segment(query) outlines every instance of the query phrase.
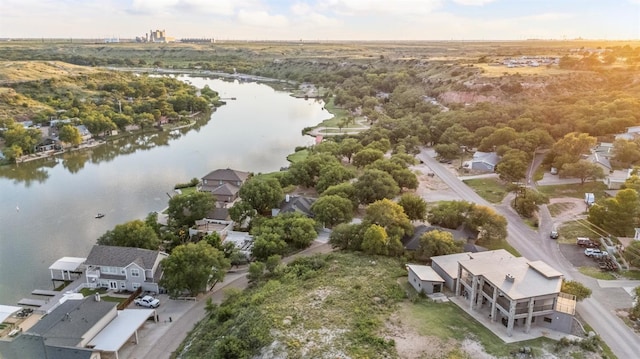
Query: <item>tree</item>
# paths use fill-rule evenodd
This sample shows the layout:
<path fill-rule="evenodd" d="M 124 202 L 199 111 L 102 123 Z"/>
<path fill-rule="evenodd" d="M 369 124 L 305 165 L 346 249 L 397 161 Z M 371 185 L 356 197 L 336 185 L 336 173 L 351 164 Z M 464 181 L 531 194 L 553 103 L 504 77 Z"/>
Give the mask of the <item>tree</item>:
<path fill-rule="evenodd" d="M 255 237 L 252 253 L 255 258 L 259 260 L 265 260 L 270 256 L 275 254 L 284 255 L 293 250 L 307 248 L 317 236 L 314 220 L 306 217 L 298 213 L 285 213 L 272 218 L 267 218 L 262 220 L 253 227 L 251 232 Z"/>
<path fill-rule="evenodd" d="M 613 148 L 613 159 L 618 162 L 623 166 L 629 166 L 632 164 L 638 163 L 640 160 L 640 145 L 636 142 L 622 139 L 618 139 L 614 141 Z"/>
<path fill-rule="evenodd" d="M 619 191 L 614 198 L 607 198 L 598 202 L 589 208 L 588 220 L 596 226 L 603 228 L 613 235 L 620 236 L 629 236 L 634 233 L 634 229 L 638 224 L 638 216 L 640 213 L 640 199 L 637 191 L 633 189 L 628 188 Z"/>
<path fill-rule="evenodd" d="M 601 179 L 605 177 L 604 171 L 601 167 L 594 163 L 590 162 L 586 160 L 580 160 L 574 163 L 566 163 L 560 168 L 559 175 L 563 177 L 575 177 L 580 179 L 582 185 L 589 179 L 594 180 Z"/>
<path fill-rule="evenodd" d="M 180 295 L 183 291 L 187 291 L 191 296 L 195 296 L 199 293 L 207 290 L 207 286 L 211 286 L 223 279 L 226 272 L 230 265 L 229 261 L 225 258 L 223 253 L 210 245 L 204 241 L 196 243 L 189 243 L 184 245 L 180 245 L 173 249 L 171 255 L 162 261 L 164 272 L 163 277 L 159 283 L 173 295 L 176 296 Z"/>
<path fill-rule="evenodd" d="M 565 163 L 569 163 L 576 162 L 582 154 L 586 154 L 596 144 L 597 140 L 596 138 L 585 133 L 572 132 L 567 134 L 553 145 L 549 155 L 552 159 L 553 167 L 562 168 Z"/>
<path fill-rule="evenodd" d="M 631 266 L 636 268 L 640 268 L 640 241 L 633 241 L 630 245 L 625 248 L 623 253 L 625 258 Z"/>
<path fill-rule="evenodd" d="M 189 194 L 184 194 L 174 195 L 169 201 L 169 205 L 167 211 L 170 221 L 176 226 L 191 226 L 197 220 L 205 218 L 209 212 L 215 207 L 215 201 L 212 195 L 207 192 L 194 192 Z"/>
<path fill-rule="evenodd" d="M 544 204 L 549 203 L 548 197 L 542 193 L 530 188 L 523 187 L 519 187 L 517 195 L 513 202 L 513 206 L 516 211 L 522 216 L 527 218 L 531 218 L 538 209 L 540 204 Z"/>
<path fill-rule="evenodd" d="M 334 165 L 326 166 L 322 171 L 319 176 L 315 187 L 318 192 L 321 193 L 331 186 L 339 184 L 347 181 L 355 177 L 354 171 L 339 164 Z"/>
<path fill-rule="evenodd" d="M 383 227 L 376 224 L 372 224 L 365 232 L 362 244 L 362 249 L 365 253 L 379 255 L 387 255 L 389 251 L 388 249 L 389 241 L 388 235 Z"/>
<path fill-rule="evenodd" d="M 334 227 L 336 224 L 348 222 L 353 218 L 353 206 L 350 200 L 337 195 L 330 195 L 328 196 L 323 196 L 314 202 L 311 209 L 315 215 L 315 220 L 327 227 Z"/>
<path fill-rule="evenodd" d="M 293 183 L 301 185 L 310 188 L 315 187 L 319 177 L 324 170 L 330 166 L 341 166 L 339 160 L 334 156 L 328 153 L 314 153 L 303 160 L 292 164 L 289 170 Z"/>
<path fill-rule="evenodd" d="M 269 177 L 252 177 L 244 183 L 239 192 L 240 198 L 247 203 L 260 214 L 266 214 L 270 212 L 272 208 L 276 208 L 284 198 L 284 193 L 277 179 Z"/>
<path fill-rule="evenodd" d="M 391 174 L 393 178 L 400 188 L 413 189 L 417 189 L 419 183 L 416 174 L 408 169 L 405 168 L 393 171 Z"/>
<path fill-rule="evenodd" d="M 473 204 L 465 201 L 443 201 L 429 211 L 427 218 L 428 222 L 432 224 L 441 226 L 445 228 L 456 229 L 464 224 L 469 214 L 473 208 Z"/>
<path fill-rule="evenodd" d="M 339 154 L 347 158 L 349 163 L 351 161 L 353 154 L 359 152 L 363 147 L 361 143 L 357 139 L 353 138 L 348 138 L 343 140 L 340 144 Z"/>
<path fill-rule="evenodd" d="M 366 148 L 356 153 L 353 157 L 353 163 L 357 168 L 362 168 L 374 162 L 383 158 L 385 154 L 381 151 L 376 149 Z"/>
<path fill-rule="evenodd" d="M 134 220 L 116 226 L 98 238 L 97 243 L 100 245 L 104 245 L 139 248 L 155 250 L 160 246 L 160 241 L 154 229 L 141 220 Z"/>
<path fill-rule="evenodd" d="M 337 195 L 341 197 L 345 198 L 351 201 L 354 210 L 356 210 L 358 206 L 359 201 L 356 190 L 353 184 L 349 183 L 350 182 L 345 182 L 340 184 L 334 185 L 326 189 L 325 191 L 321 193 L 321 197 L 324 196 Z"/>
<path fill-rule="evenodd" d="M 370 204 L 367 208 L 363 221 L 367 223 L 376 224 L 383 227 L 388 235 L 399 239 L 406 235 L 410 235 L 413 234 L 413 228 L 408 217 L 404 212 L 403 207 L 396 203 L 388 199 L 382 199 Z"/>
<path fill-rule="evenodd" d="M 463 244 L 462 242 L 456 242 L 451 233 L 444 231 L 435 230 L 424 233 L 420 238 L 420 242 L 416 254 L 421 259 L 425 260 L 434 256 L 453 254 L 462 252 Z"/>
<path fill-rule="evenodd" d="M 449 159 L 447 160 L 453 159 L 459 156 L 460 152 L 460 147 L 456 144 L 439 144 L 435 146 L 434 145 L 434 149 L 438 155 L 440 157 L 444 159 Z"/>
<path fill-rule="evenodd" d="M 353 250 L 361 250 L 361 246 L 364 236 L 364 232 L 368 229 L 368 225 L 362 224 L 349 224 L 343 223 L 337 225 L 332 231 L 329 238 L 329 242 L 333 248 Z"/>
<path fill-rule="evenodd" d="M 575 295 L 577 301 L 581 301 L 585 299 L 590 297 L 592 293 L 591 289 L 590 289 L 581 283 L 576 281 L 570 280 L 563 280 L 561 287 L 561 292 L 568 294 Z"/>
<path fill-rule="evenodd" d="M 257 213 L 255 209 L 247 202 L 243 200 L 240 200 L 235 202 L 229 210 L 229 215 L 232 220 L 237 223 L 242 227 L 247 219 L 255 217 Z"/>
<path fill-rule="evenodd" d="M 502 180 L 509 182 L 519 182 L 525 178 L 529 165 L 529 155 L 523 151 L 517 150 L 509 150 L 504 155 L 496 167 L 496 171 Z"/>
<path fill-rule="evenodd" d="M 384 198 L 393 198 L 399 193 L 400 188 L 391 175 L 383 171 L 372 169 L 367 169 L 354 185 L 358 197 L 361 204 L 368 204 Z"/>
<path fill-rule="evenodd" d="M 414 194 L 410 193 L 406 193 L 399 198 L 398 204 L 403 208 L 404 212 L 411 221 L 419 220 L 423 220 L 426 218 L 427 210 L 427 205 L 425 201 L 420 197 Z"/>
<path fill-rule="evenodd" d="M 466 226 L 478 234 L 478 242 L 485 244 L 505 239 L 507 235 L 507 222 L 505 218 L 497 213 L 491 208 L 484 206 L 474 205 L 465 222 Z"/>
<path fill-rule="evenodd" d="M 59 137 L 60 141 L 67 143 L 73 146 L 79 145 L 82 141 L 82 137 L 79 130 L 75 126 L 69 125 L 63 125 L 59 130 Z"/>

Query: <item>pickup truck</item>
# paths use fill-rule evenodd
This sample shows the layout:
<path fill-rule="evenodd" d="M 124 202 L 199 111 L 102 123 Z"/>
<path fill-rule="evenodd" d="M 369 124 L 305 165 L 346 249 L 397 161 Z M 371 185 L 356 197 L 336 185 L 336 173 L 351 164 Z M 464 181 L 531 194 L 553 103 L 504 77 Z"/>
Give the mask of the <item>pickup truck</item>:
<path fill-rule="evenodd" d="M 599 249 L 590 248 L 586 248 L 588 249 L 585 249 L 585 255 L 589 257 L 597 258 L 601 258 L 606 256 L 609 254 L 606 252 L 604 252 Z"/>
<path fill-rule="evenodd" d="M 160 305 L 160 301 L 157 299 L 151 296 L 146 296 L 142 297 L 139 297 L 134 300 L 135 305 L 151 308 L 156 308 Z"/>

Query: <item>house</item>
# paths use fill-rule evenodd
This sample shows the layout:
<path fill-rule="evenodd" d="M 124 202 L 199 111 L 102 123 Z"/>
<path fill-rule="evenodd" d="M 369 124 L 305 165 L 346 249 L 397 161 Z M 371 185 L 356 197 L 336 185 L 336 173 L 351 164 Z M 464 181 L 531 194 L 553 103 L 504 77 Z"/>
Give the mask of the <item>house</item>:
<path fill-rule="evenodd" d="M 135 291 L 140 287 L 143 291 L 160 292 L 159 282 L 163 272 L 160 263 L 168 254 L 155 250 L 126 247 L 94 245 L 85 261 L 87 283 L 90 288 L 102 287 L 117 290 Z"/>
<path fill-rule="evenodd" d="M 281 203 L 279 208 L 272 209 L 272 216 L 276 216 L 281 213 L 300 213 L 310 218 L 314 218 L 314 215 L 311 209 L 311 207 L 316 200 L 317 199 L 309 197 L 301 196 L 293 196 L 286 194 L 284 199 Z"/>
<path fill-rule="evenodd" d="M 408 281 L 418 293 L 422 292 L 426 294 L 440 293 L 443 287 L 444 281 L 430 266 L 412 264 L 408 264 L 406 267 L 408 271 Z"/>
<path fill-rule="evenodd" d="M 633 140 L 639 137 L 640 137 L 640 126 L 633 126 L 631 127 L 627 127 L 626 132 L 621 134 L 617 134 L 615 135 L 615 139 Z"/>
<path fill-rule="evenodd" d="M 496 152 L 482 152 L 478 151 L 474 153 L 474 154 L 470 164 L 470 169 L 477 171 L 490 172 L 494 172 L 495 168 L 498 163 L 500 159 Z"/>
<path fill-rule="evenodd" d="M 611 172 L 612 173 L 603 180 L 605 184 L 609 190 L 614 190 L 621 189 L 625 182 L 631 175 L 633 169 L 628 169 L 624 170 L 615 170 Z"/>
<path fill-rule="evenodd" d="M 78 130 L 82 139 L 83 143 L 84 142 L 88 140 L 91 139 L 92 135 L 86 127 L 85 125 L 78 125 L 76 126 L 75 126 Z"/>
<path fill-rule="evenodd" d="M 538 326 L 567 333 L 571 332 L 575 311 L 575 296 L 560 293 L 563 275 L 543 261 L 531 261 L 523 257 L 515 257 L 502 251 L 488 251 L 472 255 L 467 259 L 458 259 L 458 266 L 455 296 L 462 298 L 471 311 L 486 312 L 494 323 L 499 319 L 506 328 L 507 335 L 511 337 L 516 327 L 521 328 L 525 333 L 529 333 L 532 325 Z"/>
<path fill-rule="evenodd" d="M 201 182 L 198 187 L 198 191 L 203 191 L 210 192 L 215 197 L 217 202 L 229 203 L 235 201 L 238 197 L 238 193 L 240 188 L 250 176 L 250 173 L 235 170 L 227 168 L 228 169 L 217 169 L 202 177 Z"/>
<path fill-rule="evenodd" d="M 0 357 L 9 359 L 18 358 L 87 359 L 100 359 L 102 353 L 114 353 L 117 359 L 119 350 L 133 337 L 137 340 L 139 328 L 144 325 L 148 318 L 156 318 L 156 311 L 152 309 L 129 309 L 118 311 L 116 307 L 117 303 L 101 300 L 99 295 L 84 297 L 78 293 L 73 293 L 62 298 L 56 309 L 41 318 L 25 331 L 9 341 L 0 341 Z"/>
<path fill-rule="evenodd" d="M 640 228 L 635 228 L 635 231 L 634 240 L 640 240 Z"/>
<path fill-rule="evenodd" d="M 60 141 L 54 138 L 46 138 L 38 144 L 35 148 L 36 152 L 44 152 L 53 150 L 57 150 L 61 149 Z"/>
<path fill-rule="evenodd" d="M 198 236 L 202 236 L 209 235 L 215 232 L 219 235 L 223 241 L 227 235 L 228 231 L 233 230 L 233 222 L 231 221 L 220 220 L 207 218 L 200 220 L 196 220 L 194 225 L 189 228 L 189 237 Z"/>
<path fill-rule="evenodd" d="M 612 171 L 612 167 L 608 157 L 596 152 L 595 152 L 590 155 L 586 157 L 586 160 L 592 163 L 597 165 L 602 168 L 604 173 L 607 174 L 611 172 Z"/>

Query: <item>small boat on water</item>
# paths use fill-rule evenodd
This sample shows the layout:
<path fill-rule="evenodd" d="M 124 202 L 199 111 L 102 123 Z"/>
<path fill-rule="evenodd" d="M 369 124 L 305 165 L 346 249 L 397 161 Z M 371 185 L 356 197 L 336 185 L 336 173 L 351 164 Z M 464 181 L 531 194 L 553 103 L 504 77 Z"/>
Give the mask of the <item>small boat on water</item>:
<path fill-rule="evenodd" d="M 102 213 L 101 213 L 97 213 L 95 216 L 96 219 L 102 218 L 106 215 Z"/>

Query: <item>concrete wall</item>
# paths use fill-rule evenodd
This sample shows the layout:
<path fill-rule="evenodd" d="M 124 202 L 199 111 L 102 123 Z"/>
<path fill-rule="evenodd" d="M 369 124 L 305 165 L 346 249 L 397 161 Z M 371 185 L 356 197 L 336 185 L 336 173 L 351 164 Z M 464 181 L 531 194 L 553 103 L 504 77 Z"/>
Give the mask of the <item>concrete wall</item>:
<path fill-rule="evenodd" d="M 535 325 L 570 334 L 572 332 L 573 324 L 573 316 L 569 314 L 555 311 L 557 312 L 548 315 L 536 317 Z M 551 322 L 548 321 L 551 320 Z"/>
<path fill-rule="evenodd" d="M 457 278 L 453 278 L 448 275 L 443 269 L 434 262 L 432 262 L 432 267 L 435 272 L 445 281 L 444 286 L 453 292 L 455 292 Z"/>
<path fill-rule="evenodd" d="M 435 289 L 435 292 L 442 292 L 442 283 L 438 282 L 433 282 L 420 280 L 412 270 L 408 270 L 408 281 L 414 288 L 418 293 L 423 292 L 426 294 L 433 294 Z"/>

